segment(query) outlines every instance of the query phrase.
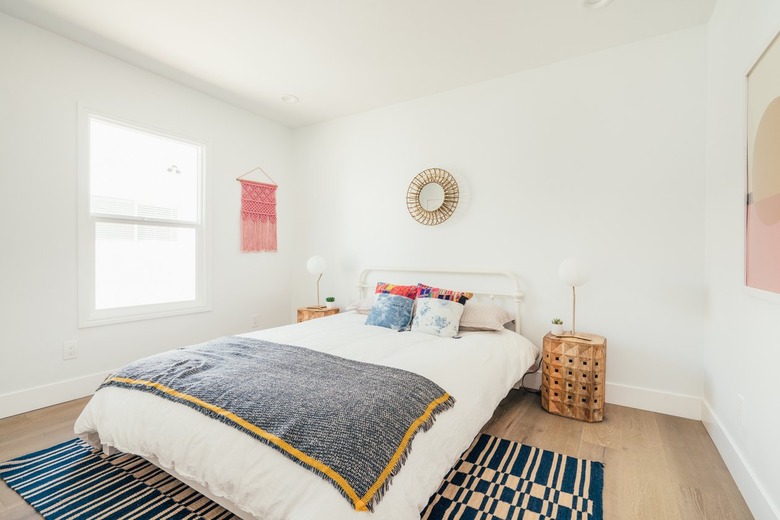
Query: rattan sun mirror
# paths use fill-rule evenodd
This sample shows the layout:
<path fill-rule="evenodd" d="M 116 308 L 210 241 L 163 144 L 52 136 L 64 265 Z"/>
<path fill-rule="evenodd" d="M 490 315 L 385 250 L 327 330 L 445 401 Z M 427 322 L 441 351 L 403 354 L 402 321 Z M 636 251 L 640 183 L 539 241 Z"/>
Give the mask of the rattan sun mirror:
<path fill-rule="evenodd" d="M 409 212 L 412 217 L 421 224 L 432 226 L 440 224 L 448 219 L 453 213 L 458 204 L 459 196 L 458 184 L 450 173 L 440 168 L 431 168 L 421 172 L 414 177 L 409 186 L 406 199 Z"/>

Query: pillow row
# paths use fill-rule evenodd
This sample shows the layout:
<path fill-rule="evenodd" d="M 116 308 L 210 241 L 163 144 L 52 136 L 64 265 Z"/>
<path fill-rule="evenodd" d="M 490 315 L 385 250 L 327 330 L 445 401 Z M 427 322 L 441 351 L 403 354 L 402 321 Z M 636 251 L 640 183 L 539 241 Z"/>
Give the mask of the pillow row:
<path fill-rule="evenodd" d="M 448 290 L 429 286 L 424 284 L 410 285 L 399 285 L 382 282 L 376 284 L 375 294 L 388 294 L 399 295 L 410 299 L 425 298 L 432 298 L 453 301 L 463 304 L 474 295 L 473 293 Z"/>
<path fill-rule="evenodd" d="M 505 324 L 513 320 L 512 315 L 498 306 L 470 301 L 472 293 L 442 289 L 422 284 L 411 286 L 398 285 L 381 282 L 376 285 L 376 292 L 373 299 L 364 299 L 352 306 L 356 312 L 369 314 L 366 324 L 380 326 L 396 330 L 411 330 L 446 337 L 451 337 L 457 334 L 459 330 L 501 330 Z"/>

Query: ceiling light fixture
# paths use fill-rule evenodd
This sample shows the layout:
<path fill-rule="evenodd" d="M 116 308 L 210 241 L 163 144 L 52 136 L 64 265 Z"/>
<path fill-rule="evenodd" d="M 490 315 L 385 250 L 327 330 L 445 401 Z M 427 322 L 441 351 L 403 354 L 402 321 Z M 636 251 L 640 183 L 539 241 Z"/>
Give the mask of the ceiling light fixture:
<path fill-rule="evenodd" d="M 594 10 L 605 7 L 610 4 L 613 0 L 579 0 L 580 7 L 587 10 Z"/>
<path fill-rule="evenodd" d="M 300 100 L 297 96 L 289 94 L 284 94 L 286 95 L 282 95 L 280 99 L 285 103 L 288 104 L 292 104 L 296 103 Z"/>

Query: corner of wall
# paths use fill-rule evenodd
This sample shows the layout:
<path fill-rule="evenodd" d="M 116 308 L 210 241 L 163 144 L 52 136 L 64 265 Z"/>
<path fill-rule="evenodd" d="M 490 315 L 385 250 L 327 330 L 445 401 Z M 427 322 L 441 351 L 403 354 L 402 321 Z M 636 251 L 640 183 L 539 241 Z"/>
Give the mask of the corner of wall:
<path fill-rule="evenodd" d="M 780 520 L 780 512 L 767 491 L 757 477 L 736 443 L 721 422 L 707 401 L 702 400 L 702 421 L 751 511 L 755 518 L 765 520 Z"/>

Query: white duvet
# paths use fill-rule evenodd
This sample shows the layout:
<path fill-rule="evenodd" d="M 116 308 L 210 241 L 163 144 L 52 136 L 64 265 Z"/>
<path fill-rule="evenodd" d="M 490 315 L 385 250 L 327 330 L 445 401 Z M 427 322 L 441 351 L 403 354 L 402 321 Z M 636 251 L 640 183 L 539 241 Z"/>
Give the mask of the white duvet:
<path fill-rule="evenodd" d="M 303 346 L 344 357 L 413 371 L 437 383 L 456 399 L 455 407 L 438 415 L 430 431 L 420 433 L 414 438 L 408 459 L 373 513 L 356 511 L 331 483 L 295 463 L 273 449 L 221 422 L 207 418 L 194 410 L 148 393 L 110 386 L 96 393 L 76 422 L 75 432 L 84 437 L 97 434 L 103 444 L 146 457 L 174 473 L 201 484 L 212 494 L 236 505 L 231 508 L 245 518 L 307 520 L 343 520 L 363 518 L 394 520 L 416 519 L 450 468 L 475 437 L 501 400 L 535 360 L 538 349 L 525 338 L 511 331 L 463 333 L 460 339 L 446 339 L 422 333 L 393 331 L 364 324 L 366 316 L 352 313 L 343 314 L 246 334 L 273 342 Z"/>

